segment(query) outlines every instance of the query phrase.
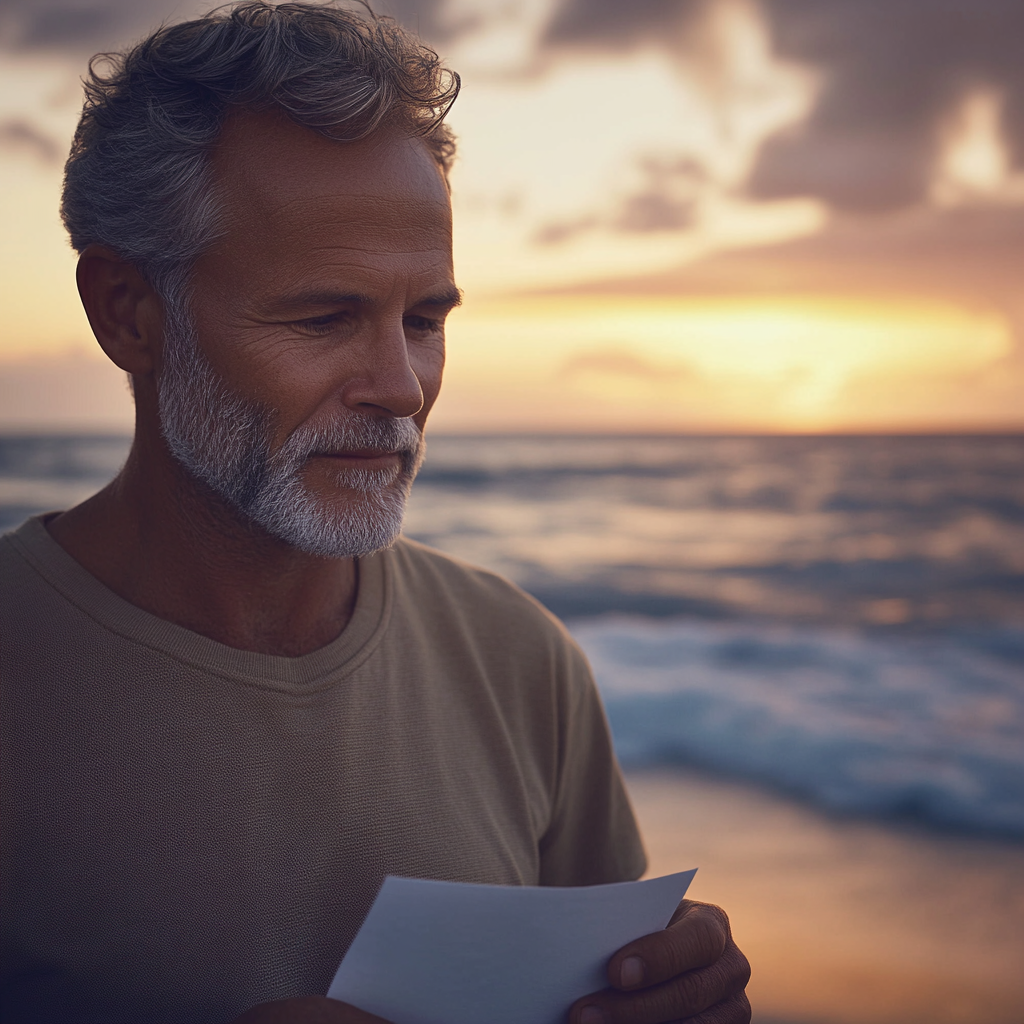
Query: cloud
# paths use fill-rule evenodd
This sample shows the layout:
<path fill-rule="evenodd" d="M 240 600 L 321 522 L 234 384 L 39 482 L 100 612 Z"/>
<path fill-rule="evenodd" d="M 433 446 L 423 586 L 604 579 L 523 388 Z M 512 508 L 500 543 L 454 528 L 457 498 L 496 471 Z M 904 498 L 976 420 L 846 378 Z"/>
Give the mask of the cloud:
<path fill-rule="evenodd" d="M 1003 97 L 1002 132 L 1013 166 L 1024 169 L 1024 62 L 1019 51 L 1024 34 L 1024 3 L 1015 0 L 799 0 L 756 0 L 777 57 L 820 73 L 820 92 L 805 123 L 773 136 L 764 147 L 750 177 L 750 189 L 757 198 L 815 196 L 837 208 L 860 211 L 893 209 L 926 199 L 949 116 L 973 89 L 993 89 Z M 644 0 L 628 4 L 615 0 L 558 0 L 542 43 L 551 50 L 580 47 L 616 52 L 643 46 L 658 46 L 690 60 L 695 47 L 705 46 L 699 28 L 712 3 L 701 0 Z"/>
<path fill-rule="evenodd" d="M 50 164 L 58 162 L 61 156 L 60 148 L 55 140 L 25 119 L 15 118 L 0 122 L 0 149 L 18 151 L 27 153 L 44 162 Z"/>
<path fill-rule="evenodd" d="M 634 378 L 656 384 L 661 384 L 690 376 L 692 371 L 683 364 L 668 365 L 646 360 L 624 349 L 601 349 L 576 354 L 565 361 L 558 370 L 557 378 L 571 380 L 587 375 L 596 374 L 618 379 Z"/>
<path fill-rule="evenodd" d="M 665 231 L 681 231 L 692 227 L 698 218 L 701 192 L 708 181 L 708 174 L 698 162 L 689 157 L 655 157 L 647 156 L 636 161 L 643 181 L 637 189 L 626 194 L 606 212 L 584 214 L 568 220 L 551 222 L 542 226 L 533 239 L 540 245 L 560 244 L 588 231 L 604 229 L 627 234 L 646 234 Z"/>
<path fill-rule="evenodd" d="M 768 138 L 754 164 L 747 186 L 756 199 L 815 196 L 842 210 L 884 212 L 927 199 L 950 116 L 973 89 L 990 89 L 1002 97 L 1001 128 L 1012 167 L 1024 170 L 1024 61 L 1020 56 L 1020 40 L 1024 38 L 1024 3 L 1017 0 L 768 0 L 743 0 L 760 12 L 777 58 L 816 71 L 821 88 L 806 120 Z M 731 0 L 553 0 L 537 45 L 543 67 L 569 49 L 619 53 L 643 47 L 658 47 L 693 65 L 727 59 L 706 30 L 709 14 Z M 85 54 L 126 44 L 162 22 L 192 17 L 209 4 L 194 0 L 4 0 L 0 9 L 0 39 L 8 49 Z M 446 46 L 496 17 L 494 4 L 445 0 L 379 0 L 378 6 L 437 45 Z M 688 216 L 684 206 L 653 191 L 624 216 L 624 230 L 662 230 L 665 224 L 680 226 Z M 543 233 L 564 236 L 564 226 L 553 225 Z"/>
<path fill-rule="evenodd" d="M 601 227 L 603 222 L 602 218 L 594 214 L 587 214 L 573 219 L 553 221 L 543 225 L 534 233 L 533 240 L 536 244 L 545 246 L 556 245 L 567 242 L 581 234 Z"/>
<path fill-rule="evenodd" d="M 769 346 L 773 313 L 800 327 L 803 318 L 820 325 L 821 354 L 813 345 L 807 349 L 808 375 L 762 381 L 746 395 L 719 379 L 711 389 L 703 357 L 686 350 L 701 376 L 677 381 L 691 403 L 706 393 L 740 423 L 742 409 L 759 410 L 765 421 L 827 429 L 843 426 L 884 429 L 1019 429 L 1024 420 L 1024 291 L 1020 286 L 1020 269 L 1024 264 L 1024 209 L 993 206 L 940 210 L 918 207 L 879 217 L 837 216 L 821 234 L 783 243 L 722 252 L 662 273 L 602 280 L 529 295 L 534 301 L 564 299 L 585 310 L 589 300 L 614 305 L 618 300 L 638 313 L 672 306 L 729 310 L 751 318 L 748 339 L 762 337 Z M 607 349 L 569 359 L 561 371 L 574 387 L 616 381 L 635 392 L 654 387 L 652 368 L 664 375 L 672 359 L 633 362 L 630 352 Z M 868 329 L 863 339 L 876 345 L 878 359 L 863 358 L 842 337 L 856 338 Z M 985 358 L 986 339 L 1002 351 Z M 786 334 L 776 339 L 784 349 L 793 339 Z M 762 360 L 752 359 L 750 373 L 756 375 Z M 900 362 L 910 351 L 915 361 Z"/>
<path fill-rule="evenodd" d="M 484 21 L 483 11 L 464 11 L 458 14 L 451 14 L 445 0 L 379 0 L 372 5 L 377 12 L 392 16 L 403 25 L 415 32 L 428 42 L 436 44 L 446 44 L 479 27 Z"/>
<path fill-rule="evenodd" d="M 753 194 L 765 197 L 811 194 L 846 209 L 889 209 L 924 199 L 942 143 L 943 128 L 951 112 L 973 89 L 991 88 L 1004 98 L 1002 131 L 1015 167 L 1024 166 L 1024 63 L 1020 56 L 1020 41 L 1024 36 L 1024 5 L 1017 0 L 974 0 L 969 4 L 946 0 L 886 0 L 885 4 L 855 0 L 762 0 L 778 55 L 822 70 L 822 89 L 810 117 L 798 131 L 777 136 L 765 147 L 751 180 Z"/>
<path fill-rule="evenodd" d="M 611 224 L 619 231 L 644 233 L 654 231 L 679 230 L 691 227 L 696 219 L 699 191 L 708 179 L 702 166 L 691 158 L 683 157 L 676 159 L 645 159 L 641 165 L 647 180 L 645 187 L 626 197 Z"/>
<path fill-rule="evenodd" d="M 120 11 L 112 5 L 105 8 L 97 6 L 76 9 L 62 5 L 53 7 L 43 7 L 26 11 L 21 23 L 20 45 L 26 48 L 75 48 L 89 41 L 115 37 L 118 33 Z"/>
<path fill-rule="evenodd" d="M 3 0 L 0 10 L 0 39 L 5 48 L 23 51 L 55 51 L 73 54 L 91 54 L 97 51 L 121 46 L 146 34 L 165 22 L 179 22 L 198 16 L 217 4 L 200 0 L 60 0 Z M 471 12 L 456 18 L 446 17 L 446 0 L 383 0 L 373 6 L 382 13 L 389 14 L 430 41 L 446 42 L 475 26 L 478 19 Z"/>
<path fill-rule="evenodd" d="M 994 301 L 1013 309 L 1024 304 L 1020 267 L 1024 265 L 1024 209 L 991 205 L 938 210 L 920 207 L 875 218 L 837 216 L 820 234 L 782 243 L 722 252 L 659 274 L 599 281 L 559 290 L 559 294 L 690 295 L 822 293 L 914 293 Z"/>
<path fill-rule="evenodd" d="M 839 216 L 819 235 L 777 244 L 722 252 L 659 274 L 592 282 L 545 294 L 647 297 L 792 297 L 797 300 L 816 296 L 841 297 L 853 303 L 881 301 L 944 303 L 995 314 L 1010 324 L 1016 349 L 999 364 L 1006 375 L 1006 401 L 1018 408 L 1024 387 L 1024 292 L 1020 284 L 1020 269 L 1024 264 L 1024 210 L 991 205 L 940 210 L 919 207 L 878 218 Z"/>
<path fill-rule="evenodd" d="M 198 2 L 186 5 L 169 3 L 164 0 L 5 0 L 0 18 L 0 36 L 6 48 L 18 51 L 53 51 L 77 54 L 90 54 L 98 50 L 120 46 L 166 20 L 177 21 L 193 15 L 200 7 Z"/>
<path fill-rule="evenodd" d="M 638 44 L 664 38 L 667 29 L 684 32 L 703 19 L 709 5 L 708 0 L 631 0 L 627 3 L 622 0 L 558 0 L 540 43 L 545 48 L 580 47 L 618 51 L 631 49 Z"/>

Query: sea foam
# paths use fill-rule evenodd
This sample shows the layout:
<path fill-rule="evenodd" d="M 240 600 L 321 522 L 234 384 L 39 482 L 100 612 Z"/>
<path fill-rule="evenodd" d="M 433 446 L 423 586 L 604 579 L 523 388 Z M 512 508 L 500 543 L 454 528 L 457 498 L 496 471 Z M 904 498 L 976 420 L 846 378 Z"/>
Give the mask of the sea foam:
<path fill-rule="evenodd" d="M 1024 669 L 1018 656 L 1024 648 L 1024 631 L 1003 629 L 959 639 L 917 640 L 903 636 L 872 636 L 850 629 L 609 617 L 575 621 L 570 627 L 590 659 L 605 700 L 619 757 L 626 768 L 681 763 L 701 766 L 778 786 L 833 809 L 883 815 L 908 815 L 948 827 L 1024 836 Z"/>

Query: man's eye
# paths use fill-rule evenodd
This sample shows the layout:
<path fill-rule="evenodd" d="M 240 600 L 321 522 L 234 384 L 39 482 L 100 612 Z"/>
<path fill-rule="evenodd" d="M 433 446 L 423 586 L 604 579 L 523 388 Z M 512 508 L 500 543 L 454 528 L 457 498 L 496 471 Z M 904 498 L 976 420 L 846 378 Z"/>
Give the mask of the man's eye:
<path fill-rule="evenodd" d="M 338 329 L 343 323 L 345 319 L 345 314 L 331 314 L 321 317 L 303 320 L 295 322 L 295 326 L 304 332 L 316 335 L 326 335 Z"/>
<path fill-rule="evenodd" d="M 420 333 L 432 333 L 440 331 L 443 327 L 444 320 L 438 319 L 433 319 L 421 316 L 412 315 L 404 317 L 404 323 L 407 329 Z"/>

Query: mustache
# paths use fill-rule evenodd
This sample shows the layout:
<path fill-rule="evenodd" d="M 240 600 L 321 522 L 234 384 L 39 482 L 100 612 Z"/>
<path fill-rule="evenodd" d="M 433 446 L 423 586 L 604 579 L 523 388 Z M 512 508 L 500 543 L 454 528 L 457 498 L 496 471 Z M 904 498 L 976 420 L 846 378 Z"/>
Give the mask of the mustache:
<path fill-rule="evenodd" d="M 313 454 L 365 450 L 400 454 L 404 461 L 416 461 L 424 445 L 422 432 L 410 418 L 353 416 L 317 424 L 303 424 L 291 433 L 273 461 L 297 465 Z"/>

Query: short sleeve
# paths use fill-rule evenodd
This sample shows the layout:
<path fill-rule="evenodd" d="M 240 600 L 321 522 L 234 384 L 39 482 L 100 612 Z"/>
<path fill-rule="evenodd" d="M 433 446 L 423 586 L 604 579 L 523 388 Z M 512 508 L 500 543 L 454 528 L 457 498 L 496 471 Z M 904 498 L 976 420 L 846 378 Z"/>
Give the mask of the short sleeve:
<path fill-rule="evenodd" d="M 572 644 L 569 660 L 569 691 L 563 728 L 558 782 L 550 825 L 540 844 L 540 884 L 556 886 L 572 886 L 610 883 L 638 879 L 646 869 L 646 858 L 637 824 L 613 749 L 605 713 L 589 667 L 582 653 Z"/>

